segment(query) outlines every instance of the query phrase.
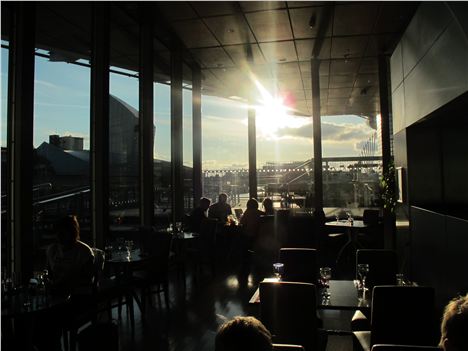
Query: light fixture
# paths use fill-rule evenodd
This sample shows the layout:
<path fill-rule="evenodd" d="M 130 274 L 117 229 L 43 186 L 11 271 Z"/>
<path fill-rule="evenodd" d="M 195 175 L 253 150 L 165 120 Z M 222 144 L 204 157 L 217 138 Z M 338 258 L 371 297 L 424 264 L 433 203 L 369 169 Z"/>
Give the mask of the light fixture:
<path fill-rule="evenodd" d="M 311 29 L 315 27 L 316 21 L 316 17 L 315 13 L 313 14 L 312 15 L 309 20 L 309 26 Z"/>

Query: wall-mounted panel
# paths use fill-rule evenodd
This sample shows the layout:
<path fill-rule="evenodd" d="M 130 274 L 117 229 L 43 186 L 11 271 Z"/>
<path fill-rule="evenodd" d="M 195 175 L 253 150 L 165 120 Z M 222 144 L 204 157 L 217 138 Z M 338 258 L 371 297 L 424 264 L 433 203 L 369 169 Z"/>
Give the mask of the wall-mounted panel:
<path fill-rule="evenodd" d="M 405 87 L 405 113 L 406 125 L 408 126 L 437 109 L 468 90 L 468 47 L 461 31 L 456 23 L 452 23 L 437 41 L 421 61 L 404 81 Z"/>
<path fill-rule="evenodd" d="M 406 127 L 405 118 L 405 105 L 404 84 L 402 84 L 393 92 L 392 97 L 393 129 L 393 133 L 396 133 L 402 130 Z"/>
<path fill-rule="evenodd" d="M 452 19 L 450 13 L 445 5 L 440 2 L 423 2 L 420 6 L 408 27 L 401 41 L 402 46 L 403 70 L 404 78 L 408 75 L 418 62 L 425 54 L 440 34 L 447 26 Z"/>
<path fill-rule="evenodd" d="M 402 82 L 403 81 L 403 77 L 402 54 L 402 47 L 401 42 L 400 42 L 395 49 L 390 59 L 391 79 L 391 91 L 394 92 Z"/>

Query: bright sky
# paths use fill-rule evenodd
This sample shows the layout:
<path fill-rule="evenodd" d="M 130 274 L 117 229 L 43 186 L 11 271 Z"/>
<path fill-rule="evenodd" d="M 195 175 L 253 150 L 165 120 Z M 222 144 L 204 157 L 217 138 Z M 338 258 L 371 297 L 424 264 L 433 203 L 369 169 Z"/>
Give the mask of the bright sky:
<path fill-rule="evenodd" d="M 48 141 L 49 134 L 83 136 L 85 149 L 89 149 L 90 83 L 90 68 L 59 62 L 48 62 L 46 58 L 36 57 L 34 121 L 34 147 L 38 147 L 43 141 Z M 202 131 L 203 169 L 248 168 L 247 122 L 247 108 L 243 103 L 216 97 L 202 96 Z M 278 102 L 270 96 L 264 96 L 264 104 L 257 105 L 257 164 L 260 168 L 265 162 L 274 161 L 281 162 L 304 161 L 311 158 L 313 154 L 312 133 L 312 121 L 310 117 L 296 117 L 286 115 Z M 365 120 L 356 116 L 322 116 L 323 156 L 359 156 L 360 148 L 375 131 L 368 127 Z M 155 83 L 155 142 L 154 153 L 156 159 L 170 160 L 170 86 Z M 138 110 L 138 79 L 111 73 L 110 92 Z M 183 103 L 184 164 L 192 166 L 192 127 L 191 90 L 184 90 Z M 6 105 L 8 50 L 1 48 L 1 145 L 6 146 Z"/>

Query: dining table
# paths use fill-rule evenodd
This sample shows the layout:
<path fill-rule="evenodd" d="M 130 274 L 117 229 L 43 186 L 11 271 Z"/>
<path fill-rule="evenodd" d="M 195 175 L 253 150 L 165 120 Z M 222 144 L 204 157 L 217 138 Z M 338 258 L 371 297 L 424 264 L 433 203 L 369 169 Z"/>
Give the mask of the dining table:
<path fill-rule="evenodd" d="M 336 310 L 361 310 L 366 313 L 370 310 L 371 302 L 371 295 L 368 290 L 362 297 L 362 292 L 360 293 L 357 288 L 358 282 L 355 280 L 330 280 L 328 289 L 329 297 L 325 298 L 322 296 L 323 288 L 318 288 L 316 296 L 317 300 L 317 309 Z M 249 301 L 249 304 L 254 305 L 260 305 L 260 293 L 258 287 Z M 278 281 L 278 278 L 266 278 L 262 281 L 271 282 Z"/>
<path fill-rule="evenodd" d="M 345 244 L 341 247 L 337 255 L 337 260 L 336 258 L 337 265 L 342 257 L 346 249 L 350 247 L 355 249 L 362 248 L 362 246 L 357 239 L 359 231 L 363 229 L 368 227 L 368 224 L 361 220 L 340 220 L 336 221 L 326 222 L 325 225 L 329 227 L 344 229 L 347 236 L 347 240 Z"/>

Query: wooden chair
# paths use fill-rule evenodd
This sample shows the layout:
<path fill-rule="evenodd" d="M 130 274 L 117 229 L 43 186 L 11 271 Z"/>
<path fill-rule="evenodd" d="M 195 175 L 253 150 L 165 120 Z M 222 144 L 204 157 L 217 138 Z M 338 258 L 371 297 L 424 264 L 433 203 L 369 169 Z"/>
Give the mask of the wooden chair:
<path fill-rule="evenodd" d="M 434 289 L 430 287 L 404 286 L 375 286 L 373 290 L 371 312 L 370 330 L 353 332 L 355 349 L 360 349 L 365 351 L 369 351 L 374 344 L 422 345 L 427 345 L 431 346 L 437 343 L 433 336 L 437 334 L 437 320 L 435 317 L 435 310 Z"/>
<path fill-rule="evenodd" d="M 320 332 L 318 326 L 318 321 L 316 313 L 316 290 L 315 285 L 307 283 L 293 282 L 260 282 L 260 319 L 272 334 L 274 343 L 282 343 L 303 345 L 306 350 L 324 350 L 326 346 L 326 334 Z"/>
<path fill-rule="evenodd" d="M 317 250 L 308 248 L 281 248 L 279 252 L 279 256 L 278 260 L 284 264 L 284 269 L 283 280 L 288 281 L 293 281 L 310 283 L 315 284 L 318 278 L 317 255 Z"/>

